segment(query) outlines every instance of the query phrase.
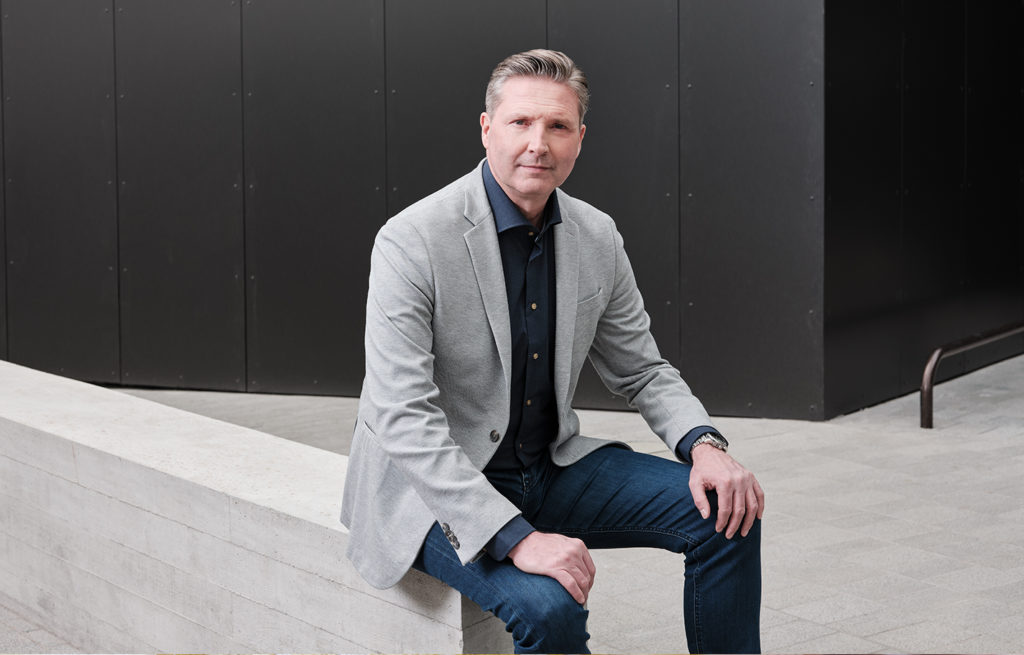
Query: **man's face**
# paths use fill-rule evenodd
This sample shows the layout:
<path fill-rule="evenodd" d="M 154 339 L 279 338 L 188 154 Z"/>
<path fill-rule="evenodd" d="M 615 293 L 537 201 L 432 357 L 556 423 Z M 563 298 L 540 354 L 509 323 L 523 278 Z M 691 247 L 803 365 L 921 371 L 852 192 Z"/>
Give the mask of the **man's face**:
<path fill-rule="evenodd" d="M 570 173 L 580 152 L 585 126 L 581 124 L 576 94 L 566 85 L 544 78 L 519 76 L 506 80 L 500 91 L 498 104 L 490 115 L 486 112 L 481 115 L 481 136 L 492 174 L 509 197 L 531 220 L 542 209 L 552 191 L 563 183 Z"/>

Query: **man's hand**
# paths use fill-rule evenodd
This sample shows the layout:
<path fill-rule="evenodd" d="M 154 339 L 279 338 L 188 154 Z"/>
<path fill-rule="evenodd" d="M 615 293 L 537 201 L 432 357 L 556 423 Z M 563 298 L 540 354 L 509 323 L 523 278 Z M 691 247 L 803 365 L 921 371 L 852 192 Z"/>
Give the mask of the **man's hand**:
<path fill-rule="evenodd" d="M 763 491 L 753 474 L 744 468 L 725 452 L 709 444 L 699 444 L 692 452 L 693 463 L 689 485 L 695 505 L 705 519 L 709 517 L 710 505 L 706 494 L 706 490 L 715 489 L 718 497 L 718 511 L 715 528 L 716 532 L 725 531 L 726 538 L 731 539 L 738 530 L 743 538 L 747 535 L 755 519 L 763 516 L 765 500 Z"/>
<path fill-rule="evenodd" d="M 584 604 L 592 587 L 596 569 L 588 550 L 581 540 L 552 533 L 544 533 L 536 531 L 528 535 L 509 551 L 509 556 L 516 567 L 525 572 L 544 575 L 554 578 L 567 590 L 578 603 Z"/>

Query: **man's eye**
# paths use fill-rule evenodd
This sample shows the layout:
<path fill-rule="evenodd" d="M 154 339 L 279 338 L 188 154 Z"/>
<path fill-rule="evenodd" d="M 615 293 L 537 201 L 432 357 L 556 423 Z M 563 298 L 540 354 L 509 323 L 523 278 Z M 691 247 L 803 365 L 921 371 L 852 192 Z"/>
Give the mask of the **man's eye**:
<path fill-rule="evenodd" d="M 518 119 L 514 121 L 513 120 L 513 124 L 523 126 L 521 125 L 526 125 L 526 120 L 524 119 Z"/>
<path fill-rule="evenodd" d="M 553 125 L 554 130 L 555 129 L 561 130 L 563 129 L 567 129 L 566 125 L 559 123 L 557 123 Z"/>

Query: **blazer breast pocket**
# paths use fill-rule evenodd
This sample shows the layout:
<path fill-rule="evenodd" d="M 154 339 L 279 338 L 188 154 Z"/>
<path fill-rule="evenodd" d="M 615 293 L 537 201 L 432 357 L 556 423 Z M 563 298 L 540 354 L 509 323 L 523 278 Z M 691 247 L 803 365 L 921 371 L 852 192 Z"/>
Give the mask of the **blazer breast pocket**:
<path fill-rule="evenodd" d="M 597 310 L 603 308 L 604 304 L 604 300 L 603 287 L 599 287 L 597 290 L 590 293 L 577 303 L 576 316 L 577 323 L 582 318 L 586 317 Z"/>

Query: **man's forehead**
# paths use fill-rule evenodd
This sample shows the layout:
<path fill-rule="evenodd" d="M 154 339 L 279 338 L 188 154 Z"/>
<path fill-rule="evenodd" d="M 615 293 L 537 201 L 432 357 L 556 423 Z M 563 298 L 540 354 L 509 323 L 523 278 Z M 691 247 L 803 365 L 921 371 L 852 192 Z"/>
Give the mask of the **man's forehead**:
<path fill-rule="evenodd" d="M 538 76 L 516 76 L 508 79 L 500 90 L 496 111 L 533 113 L 539 111 L 547 113 L 565 114 L 564 119 L 579 120 L 578 97 L 571 87 L 565 83 Z"/>

